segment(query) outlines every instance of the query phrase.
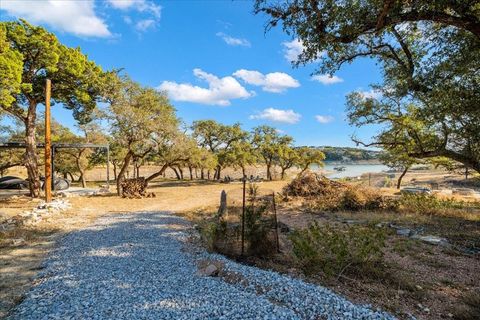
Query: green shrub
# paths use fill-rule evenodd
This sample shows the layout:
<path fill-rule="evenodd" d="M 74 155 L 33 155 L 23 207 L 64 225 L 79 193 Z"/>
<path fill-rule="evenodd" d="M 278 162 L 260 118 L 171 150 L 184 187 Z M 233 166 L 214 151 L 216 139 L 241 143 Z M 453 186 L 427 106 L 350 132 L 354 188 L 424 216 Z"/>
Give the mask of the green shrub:
<path fill-rule="evenodd" d="M 206 222 L 201 226 L 200 231 L 201 237 L 205 243 L 208 249 L 212 251 L 218 251 L 218 245 L 219 241 L 224 240 L 227 235 L 227 227 L 226 222 L 222 220 L 218 221 L 216 220 Z"/>
<path fill-rule="evenodd" d="M 382 250 L 385 245 L 386 233 L 384 229 L 368 226 L 351 226 L 344 228 L 336 228 L 328 224 L 322 226 L 315 222 L 307 228 L 293 232 L 290 236 L 293 246 L 293 252 L 300 266 L 306 274 L 319 273 L 323 273 L 327 278 L 354 270 L 361 271 L 373 271 L 375 265 L 381 261 L 383 255 Z"/>
<path fill-rule="evenodd" d="M 398 201 L 397 205 L 400 210 L 405 211 L 422 214 L 431 215 L 447 214 L 453 210 L 461 210 L 474 209 L 479 207 L 478 202 L 469 202 L 453 199 L 441 199 L 434 195 L 422 194 L 403 194 Z"/>
<path fill-rule="evenodd" d="M 248 202 L 245 212 L 244 254 L 264 256 L 275 252 L 276 248 L 276 244 L 273 231 L 273 221 L 272 216 L 267 215 L 271 204 L 271 197 L 258 197 L 258 187 L 254 184 L 249 184 L 247 192 Z M 234 207 L 229 207 L 229 213 L 230 217 L 218 217 L 202 224 L 201 227 L 201 236 L 205 244 L 209 250 L 224 254 L 230 256 L 239 256 L 242 250 L 241 241 L 241 230 L 242 226 L 241 221 L 242 208 Z"/>
<path fill-rule="evenodd" d="M 273 240 L 270 236 L 272 230 L 273 220 L 265 215 L 268 208 L 266 204 L 262 204 L 257 207 L 250 206 L 246 207 L 245 218 L 245 239 L 248 245 L 248 254 L 253 255 L 268 255 L 274 251 L 275 247 Z"/>

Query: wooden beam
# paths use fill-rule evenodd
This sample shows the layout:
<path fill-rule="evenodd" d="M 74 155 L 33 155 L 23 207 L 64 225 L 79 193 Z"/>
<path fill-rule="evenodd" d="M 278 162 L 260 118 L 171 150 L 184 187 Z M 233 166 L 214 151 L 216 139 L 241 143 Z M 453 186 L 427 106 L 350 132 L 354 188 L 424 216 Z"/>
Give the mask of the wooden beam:
<path fill-rule="evenodd" d="M 45 97 L 45 179 L 44 183 L 45 191 L 45 202 L 51 202 L 52 198 L 52 165 L 51 142 L 51 116 L 50 111 L 51 89 L 51 80 L 47 78 L 46 82 Z"/>

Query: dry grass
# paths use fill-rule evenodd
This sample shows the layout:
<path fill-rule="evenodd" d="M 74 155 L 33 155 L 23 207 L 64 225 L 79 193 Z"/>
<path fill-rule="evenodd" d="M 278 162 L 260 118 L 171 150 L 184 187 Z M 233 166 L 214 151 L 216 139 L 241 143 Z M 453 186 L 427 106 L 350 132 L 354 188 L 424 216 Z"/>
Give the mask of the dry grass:
<path fill-rule="evenodd" d="M 469 310 L 462 297 L 467 297 L 469 292 L 478 292 L 480 269 L 479 256 L 464 254 L 458 251 L 429 245 L 392 234 L 388 238 L 385 253 L 386 264 L 383 276 L 375 279 L 354 277 L 326 280 L 320 277 L 310 276 L 307 280 L 325 285 L 357 302 L 368 303 L 390 310 L 403 318 L 409 312 L 421 319 L 432 319 L 448 318 L 449 313 L 455 314 L 454 306 L 465 306 Z M 20 300 L 23 293 L 31 284 L 31 280 L 36 274 L 43 258 L 51 248 L 57 236 L 70 231 L 82 228 L 102 215 L 136 211 L 173 211 L 193 221 L 200 221 L 216 212 L 221 190 L 226 190 L 229 195 L 229 200 L 238 202 L 241 197 L 241 183 L 221 184 L 209 182 L 187 181 L 180 182 L 171 180 L 151 184 L 149 191 L 155 192 L 157 198 L 139 199 L 122 199 L 113 195 L 69 198 L 73 209 L 50 218 L 33 228 L 16 229 L 14 233 L 5 235 L 6 240 L 0 250 L 0 300 L 7 303 L 0 305 L 0 314 Z M 342 224 L 349 220 L 359 224 L 369 224 L 383 222 L 414 228 L 423 227 L 425 233 L 438 235 L 461 247 L 480 247 L 480 213 L 475 210 L 467 211 L 455 210 L 444 216 L 418 214 L 414 212 L 362 211 L 351 212 L 342 210 L 331 212 L 316 211 L 303 200 L 293 200 L 279 205 L 279 220 L 292 228 L 305 228 L 311 222 Z M 257 259 L 250 261 L 261 267 L 270 268 L 301 277 L 305 277 L 297 268 L 291 254 L 291 246 L 286 235 L 282 234 L 280 240 L 283 253 L 269 259 Z M 36 203 L 18 199 L 10 202 L 0 201 L 0 211 L 6 216 L 12 216 L 34 207 Z M 443 181 L 445 173 L 432 173 L 423 172 L 410 175 L 425 184 L 432 180 Z M 281 190 L 286 183 L 282 181 L 261 183 L 260 188 L 268 192 Z M 15 246 L 8 241 L 14 238 L 25 238 L 25 243 Z M 383 194 L 393 195 L 397 190 L 390 188 L 381 188 Z M 101 179 L 100 167 L 97 176 Z M 429 308 L 429 313 L 423 310 Z"/>
<path fill-rule="evenodd" d="M 33 227 L 22 227 L 3 234 L 0 240 L 0 302 L 0 318 L 6 315 L 7 310 L 20 301 L 24 293 L 30 286 L 41 265 L 41 261 L 51 249 L 57 237 L 67 232 L 80 229 L 90 224 L 100 216 L 108 214 L 122 214 L 127 212 L 144 211 L 170 211 L 189 216 L 196 212 L 210 210 L 218 205 L 221 190 L 231 191 L 240 190 L 240 183 L 223 184 L 206 182 L 193 182 L 163 181 L 151 185 L 148 191 L 156 193 L 156 198 L 130 199 L 125 199 L 112 195 L 67 198 L 73 207 L 67 211 L 49 217 Z M 11 217 L 36 206 L 38 202 L 25 197 L 21 197 L 14 200 L 0 200 L 0 217 Z M 262 184 L 270 189 L 279 190 L 283 187 L 284 182 L 263 182 Z"/>
<path fill-rule="evenodd" d="M 411 313 L 417 318 L 430 320 L 446 318 L 473 319 L 472 314 L 479 313 L 472 301 L 476 301 L 480 285 L 480 254 L 470 254 L 465 252 L 480 249 L 480 207 L 467 198 L 456 196 L 453 201 L 444 196 L 442 201 L 434 205 L 437 209 L 422 213 L 423 204 L 416 199 L 393 210 L 338 210 L 331 212 L 315 209 L 315 205 L 309 203 L 312 199 L 290 197 L 288 202 L 279 203 L 279 220 L 293 229 L 306 228 L 311 222 L 317 222 L 321 225 L 329 224 L 334 228 L 345 228 L 345 225 L 363 226 L 380 224 L 386 226 L 390 224 L 416 230 L 422 230 L 423 234 L 434 235 L 446 238 L 453 245 L 449 247 L 435 246 L 416 240 L 397 235 L 394 229 L 389 229 L 385 246 L 383 260 L 371 274 L 344 274 L 340 277 L 326 278 L 321 272 L 307 276 L 301 272 L 292 252 L 292 245 L 286 234 L 280 234 L 281 253 L 268 258 L 262 257 L 251 257 L 245 261 L 267 269 L 272 269 L 295 276 L 326 286 L 358 303 L 368 303 L 392 312 L 401 319 L 409 319 Z M 193 212 L 186 216 L 197 221 L 202 220 L 216 212 L 216 207 L 198 212 Z M 381 193 L 392 196 L 397 191 L 390 189 L 381 189 Z"/>
<path fill-rule="evenodd" d="M 400 319 L 409 319 L 408 314 L 413 314 L 419 319 L 447 319 L 455 315 L 459 318 L 472 319 L 467 317 L 477 310 L 467 302 L 472 300 L 471 294 L 480 291 L 480 254 L 467 254 L 462 251 L 468 249 L 478 250 L 480 246 L 480 209 L 469 209 L 468 215 L 458 210 L 453 210 L 447 215 L 427 215 L 409 210 L 398 212 L 384 210 L 378 211 L 346 211 L 342 210 L 334 212 L 314 211 L 301 199 L 280 204 L 279 220 L 285 223 L 294 229 L 303 229 L 314 221 L 322 225 L 328 224 L 334 228 L 344 228 L 346 224 L 356 226 L 363 226 L 381 224 L 385 225 L 392 224 L 413 229 L 422 229 L 423 233 L 447 238 L 453 247 L 434 246 L 412 239 L 398 236 L 393 229 L 388 234 L 383 261 L 372 277 L 365 273 L 342 276 L 338 278 L 328 279 L 319 273 L 307 276 L 308 280 L 331 288 L 358 303 L 369 303 L 395 313 Z M 252 264 L 290 274 L 298 274 L 299 266 L 293 258 L 292 248 L 286 236 L 282 234 L 281 238 L 283 255 L 271 259 L 253 260 Z"/>

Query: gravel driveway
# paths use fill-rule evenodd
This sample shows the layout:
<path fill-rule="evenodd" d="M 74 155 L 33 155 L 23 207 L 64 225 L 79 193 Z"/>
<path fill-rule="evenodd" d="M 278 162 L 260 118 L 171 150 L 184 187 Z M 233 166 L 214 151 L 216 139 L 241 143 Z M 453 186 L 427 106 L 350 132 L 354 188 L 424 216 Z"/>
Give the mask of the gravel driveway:
<path fill-rule="evenodd" d="M 355 305 L 325 288 L 309 284 L 276 273 L 238 264 L 217 255 L 209 254 L 203 251 L 189 252 L 182 250 L 189 225 L 184 220 L 169 213 L 157 212 L 143 212 L 124 215 L 113 215 L 99 219 L 92 227 L 66 235 L 58 244 L 55 250 L 44 263 L 44 268 L 23 302 L 12 313 L 9 319 L 229 319 L 395 319 L 388 314 L 363 306 Z M 196 261 L 201 259 L 215 259 L 224 262 L 224 269 L 248 281 L 226 281 L 219 277 L 209 277 L 198 275 Z"/>

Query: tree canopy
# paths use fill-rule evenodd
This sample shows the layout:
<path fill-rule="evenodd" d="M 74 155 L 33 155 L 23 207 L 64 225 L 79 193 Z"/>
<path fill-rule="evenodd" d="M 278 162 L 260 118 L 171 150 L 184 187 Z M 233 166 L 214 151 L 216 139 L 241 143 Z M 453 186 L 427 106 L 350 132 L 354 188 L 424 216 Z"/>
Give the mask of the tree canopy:
<path fill-rule="evenodd" d="M 105 75 L 101 68 L 92 61 L 77 48 L 70 48 L 63 45 L 59 42 L 55 35 L 41 27 L 33 26 L 24 20 L 9 22 L 0 22 L 0 79 L 2 85 L 0 91 L 0 108 L 4 113 L 21 121 L 25 126 L 25 141 L 27 145 L 25 156 L 25 164 L 28 172 L 31 194 L 37 197 L 40 189 L 35 137 L 37 104 L 45 102 L 45 82 L 47 78 L 52 80 L 52 100 L 73 111 L 73 115 L 81 124 L 89 121 L 92 110 L 96 107 L 96 103 L 101 100 Z"/>
<path fill-rule="evenodd" d="M 120 185 L 124 178 L 127 169 L 133 158 L 142 158 L 157 149 L 163 144 L 165 139 L 175 133 L 178 127 L 178 120 L 175 114 L 175 110 L 165 95 L 152 88 L 143 87 L 125 76 L 122 77 L 114 76 L 109 83 L 108 93 L 106 95 L 110 104 L 106 112 L 106 116 L 110 124 L 111 132 L 112 136 L 119 145 L 126 150 L 120 171 L 117 176 L 117 188 L 119 193 L 121 193 Z"/>
<path fill-rule="evenodd" d="M 453 1 L 435 0 L 429 1 L 371 0 L 364 1 L 302 0 L 280 1 L 256 0 L 256 13 L 263 12 L 270 16 L 269 28 L 281 23 L 287 33 L 297 36 L 305 47 L 296 64 L 319 62 L 318 73 L 332 74 L 345 64 L 362 57 L 375 58 L 382 69 L 384 82 L 373 86 L 373 95 L 369 97 L 359 92 L 350 95 L 347 102 L 351 123 L 355 125 L 382 124 L 385 128 L 371 143 L 357 142 L 372 145 L 382 146 L 387 149 L 402 146 L 411 156 L 420 158 L 442 156 L 458 161 L 476 170 L 480 171 L 480 109 L 478 103 L 480 95 L 480 6 L 477 0 Z"/>

